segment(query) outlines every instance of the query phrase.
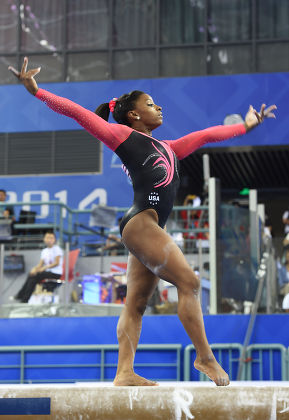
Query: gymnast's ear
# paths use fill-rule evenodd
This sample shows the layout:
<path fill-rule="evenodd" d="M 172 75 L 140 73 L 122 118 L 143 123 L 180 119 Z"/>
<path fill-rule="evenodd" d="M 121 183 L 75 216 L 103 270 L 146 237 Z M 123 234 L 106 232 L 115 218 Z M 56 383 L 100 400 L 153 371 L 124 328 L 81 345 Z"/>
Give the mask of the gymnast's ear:
<path fill-rule="evenodd" d="M 140 118 L 140 116 L 133 110 L 129 111 L 128 110 L 127 116 L 130 121 L 139 120 Z"/>
<path fill-rule="evenodd" d="M 109 103 L 104 103 L 100 105 L 99 105 L 97 109 L 95 110 L 95 114 L 96 114 L 102 118 L 103 119 L 107 121 L 108 121 L 110 112 L 109 105 Z"/>

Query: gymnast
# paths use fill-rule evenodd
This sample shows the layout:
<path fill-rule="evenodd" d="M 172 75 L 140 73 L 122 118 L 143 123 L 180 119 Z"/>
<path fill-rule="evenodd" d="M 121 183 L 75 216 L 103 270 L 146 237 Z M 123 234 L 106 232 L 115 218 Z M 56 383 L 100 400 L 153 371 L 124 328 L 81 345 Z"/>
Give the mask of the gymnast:
<path fill-rule="evenodd" d="M 42 101 L 54 111 L 74 119 L 91 134 L 101 141 L 119 156 L 132 180 L 134 192 L 134 201 L 132 206 L 124 216 L 120 226 L 122 240 L 129 252 L 127 272 L 127 299 L 117 324 L 117 336 L 119 344 L 118 366 L 114 382 L 114 386 L 154 386 L 158 384 L 136 374 L 133 367 L 136 350 L 140 336 L 143 316 L 148 301 L 161 278 L 176 286 L 178 294 L 178 315 L 196 350 L 195 368 L 204 373 L 219 386 L 229 385 L 229 377 L 216 360 L 207 340 L 199 298 L 200 282 L 189 265 L 181 251 L 164 229 L 166 222 L 171 211 L 179 184 L 179 161 L 207 143 L 220 141 L 242 135 L 261 123 L 266 118 L 275 118 L 273 111 L 276 107 L 262 105 L 259 113 L 251 105 L 243 123 L 225 126 L 217 126 L 191 133 L 176 140 L 168 141 L 160 141 L 152 137 L 152 131 L 163 123 L 162 107 L 155 104 L 151 96 L 141 91 L 133 91 L 99 106 L 94 113 L 67 99 L 55 95 L 38 87 L 34 77 L 41 68 L 27 70 L 28 58 L 25 56 L 21 72 L 10 66 L 12 72 L 24 85 L 28 91 Z M 107 122 L 110 112 L 117 124 Z"/>

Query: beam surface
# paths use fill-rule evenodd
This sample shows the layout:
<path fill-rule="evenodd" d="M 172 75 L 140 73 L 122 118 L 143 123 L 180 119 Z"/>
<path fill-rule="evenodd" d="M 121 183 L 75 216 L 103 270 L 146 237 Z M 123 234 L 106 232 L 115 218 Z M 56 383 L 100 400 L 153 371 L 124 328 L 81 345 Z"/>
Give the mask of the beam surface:
<path fill-rule="evenodd" d="M 23 420 L 37 419 L 42 420 L 85 420 L 155 420 L 185 420 L 189 419 L 206 420 L 288 420 L 289 416 L 289 382 L 261 382 L 236 382 L 227 387 L 217 387 L 211 383 L 187 382 L 172 382 L 162 383 L 157 387 L 115 387 L 110 383 L 90 383 L 35 385 L 0 385 L 0 419 Z M 33 399 L 35 399 L 35 405 L 33 408 Z M 40 410 L 37 415 L 34 411 Z M 5 410 L 10 410 L 8 414 Z"/>

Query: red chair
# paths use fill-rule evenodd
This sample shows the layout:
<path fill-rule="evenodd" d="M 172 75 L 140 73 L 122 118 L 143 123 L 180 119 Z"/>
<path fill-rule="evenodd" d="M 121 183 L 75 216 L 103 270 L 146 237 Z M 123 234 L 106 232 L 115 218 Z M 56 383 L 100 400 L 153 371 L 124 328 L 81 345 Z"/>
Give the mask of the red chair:
<path fill-rule="evenodd" d="M 53 291 L 54 290 L 62 284 L 65 283 L 66 271 L 65 273 L 66 265 L 66 259 L 64 256 L 63 261 L 63 273 L 60 279 L 50 279 L 48 278 L 41 281 L 43 288 L 49 291 Z M 80 251 L 80 249 L 74 249 L 76 250 L 72 250 L 69 252 L 68 273 L 68 282 L 71 282 L 74 278 L 74 273 L 75 267 Z"/>

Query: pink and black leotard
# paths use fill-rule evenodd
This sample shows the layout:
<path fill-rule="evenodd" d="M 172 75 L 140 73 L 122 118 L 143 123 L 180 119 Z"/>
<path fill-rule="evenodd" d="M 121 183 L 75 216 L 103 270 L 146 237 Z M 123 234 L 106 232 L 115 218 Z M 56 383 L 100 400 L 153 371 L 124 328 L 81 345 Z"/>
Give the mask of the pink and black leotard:
<path fill-rule="evenodd" d="M 178 161 L 184 158 L 203 145 L 209 142 L 216 142 L 247 133 L 244 124 L 239 124 L 228 126 L 217 126 L 191 133 L 179 139 L 170 141 L 160 141 L 137 131 L 125 125 L 109 123 L 94 113 L 67 99 L 55 95 L 40 88 L 36 96 L 53 110 L 74 119 L 91 134 L 101 141 L 117 154 L 127 169 L 131 177 L 134 191 L 134 201 L 132 206 L 123 217 L 120 228 L 121 233 L 129 220 L 141 211 L 151 208 L 157 212 L 159 226 L 164 227 L 168 217 L 172 209 L 178 186 L 179 186 Z"/>

